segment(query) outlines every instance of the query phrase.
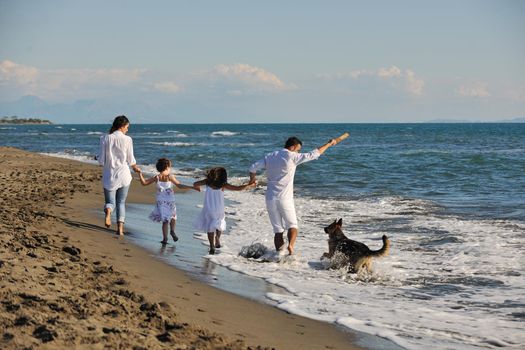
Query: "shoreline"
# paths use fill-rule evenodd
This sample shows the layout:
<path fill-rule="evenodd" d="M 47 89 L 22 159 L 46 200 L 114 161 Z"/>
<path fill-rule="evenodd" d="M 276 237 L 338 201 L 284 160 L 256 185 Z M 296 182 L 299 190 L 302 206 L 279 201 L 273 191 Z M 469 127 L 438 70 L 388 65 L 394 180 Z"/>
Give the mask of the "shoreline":
<path fill-rule="evenodd" d="M 72 347 L 77 348 L 99 348 L 104 345 L 131 347 L 134 343 L 149 348 L 161 348 L 183 343 L 200 348 L 229 347 L 233 349 L 251 347 L 286 349 L 322 348 L 337 349 L 360 349 L 354 343 L 355 337 L 352 333 L 342 331 L 333 325 L 289 314 L 274 307 L 240 297 L 205 284 L 190 277 L 185 273 L 151 256 L 150 252 L 133 244 L 129 240 L 116 237 L 113 232 L 102 227 L 102 222 L 92 211 L 102 204 L 99 167 L 60 158 L 49 157 L 6 147 L 0 147 L 0 157 L 5 189 L 14 192 L 5 195 L 5 204 L 21 204 L 2 214 L 3 241 L 1 271 L 4 277 L 0 286 L 4 307 L 0 315 L 5 331 L 1 344 L 4 348 L 42 345 L 49 334 L 52 339 L 45 343 L 46 348 Z M 151 188 L 139 187 L 135 182 L 128 198 L 128 203 L 152 203 L 154 199 Z M 113 306 L 107 306 L 102 301 L 89 303 L 87 296 L 93 289 L 100 299 L 115 298 Z M 75 300 L 71 305 L 85 304 L 83 311 L 68 312 L 66 306 L 61 306 L 62 300 Z M 17 184 L 29 188 L 24 192 L 14 193 Z M 144 317 L 156 320 L 147 327 L 143 325 Z M 17 241 L 40 238 L 24 246 Z M 29 181 L 36 176 L 42 189 Z M 39 199 L 40 193 L 50 189 L 52 193 Z M 65 181 L 67 186 L 53 184 L 54 180 Z M 31 208 L 27 203 L 31 201 L 38 202 Z"/>
<path fill-rule="evenodd" d="M 265 280 L 239 272 L 231 270 L 224 266 L 214 263 L 207 254 L 208 245 L 203 236 L 196 233 L 192 226 L 192 222 L 185 219 L 197 217 L 200 209 L 194 206 L 196 201 L 201 202 L 197 194 L 188 193 L 178 194 L 177 203 L 177 211 L 180 218 L 177 223 L 177 232 L 179 239 L 176 244 L 170 240 L 166 246 L 159 245 L 160 235 L 160 225 L 151 226 L 151 221 L 143 214 L 152 211 L 153 205 L 138 203 L 127 203 L 126 219 L 130 234 L 126 238 L 132 243 L 144 249 L 157 259 L 184 272 L 190 277 L 211 286 L 236 295 L 274 306 L 274 302 L 266 297 L 266 293 L 288 293 L 285 289 L 266 282 Z M 101 221 L 104 216 L 100 216 Z"/>

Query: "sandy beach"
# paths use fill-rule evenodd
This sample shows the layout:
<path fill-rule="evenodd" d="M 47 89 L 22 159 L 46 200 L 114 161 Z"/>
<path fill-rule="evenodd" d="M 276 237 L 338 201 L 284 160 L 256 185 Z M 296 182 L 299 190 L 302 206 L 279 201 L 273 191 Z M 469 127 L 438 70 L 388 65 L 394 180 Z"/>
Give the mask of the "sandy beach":
<path fill-rule="evenodd" d="M 328 324 L 288 314 L 275 308 L 213 288 L 154 258 L 146 251 L 115 235 L 112 230 L 105 229 L 95 211 L 103 205 L 100 168 L 88 164 L 31 153 L 12 148 L 0 147 L 0 199 L 2 203 L 0 218 L 0 322 L 3 328 L 0 345 L 4 349 L 38 348 L 47 349 L 65 348 L 96 349 L 108 348 L 137 349 L 174 348 L 191 349 L 358 349 L 352 342 L 353 336 Z M 151 203 L 154 198 L 151 188 L 144 188 L 134 181 L 127 202 Z"/>

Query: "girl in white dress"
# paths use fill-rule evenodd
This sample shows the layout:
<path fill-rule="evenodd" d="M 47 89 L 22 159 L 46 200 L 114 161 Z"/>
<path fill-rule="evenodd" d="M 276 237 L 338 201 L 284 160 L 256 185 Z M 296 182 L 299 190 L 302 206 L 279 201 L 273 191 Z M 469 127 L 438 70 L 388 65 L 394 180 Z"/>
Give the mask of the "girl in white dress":
<path fill-rule="evenodd" d="M 203 209 L 194 224 L 194 228 L 203 231 L 207 232 L 210 247 L 209 254 L 215 254 L 215 249 L 221 247 L 220 240 L 221 233 L 226 229 L 224 202 L 224 190 L 239 191 L 255 187 L 256 183 L 236 186 L 227 183 L 227 173 L 225 169 L 221 167 L 217 167 L 209 170 L 206 175 L 206 179 L 198 181 L 192 185 L 196 188 L 200 188 L 200 186 L 206 186 Z"/>
<path fill-rule="evenodd" d="M 142 172 L 139 172 L 141 185 L 146 186 L 156 182 L 156 206 L 149 216 L 150 219 L 156 222 L 162 222 L 162 227 L 163 239 L 161 242 L 164 246 L 168 241 L 168 222 L 170 227 L 170 234 L 175 242 L 178 240 L 175 230 L 177 215 L 173 185 L 180 189 L 194 189 L 200 192 L 200 189 L 181 184 L 174 175 L 170 175 L 171 168 L 172 164 L 170 160 L 166 158 L 159 158 L 156 164 L 156 168 L 159 172 L 159 174 L 146 180 L 143 176 Z"/>

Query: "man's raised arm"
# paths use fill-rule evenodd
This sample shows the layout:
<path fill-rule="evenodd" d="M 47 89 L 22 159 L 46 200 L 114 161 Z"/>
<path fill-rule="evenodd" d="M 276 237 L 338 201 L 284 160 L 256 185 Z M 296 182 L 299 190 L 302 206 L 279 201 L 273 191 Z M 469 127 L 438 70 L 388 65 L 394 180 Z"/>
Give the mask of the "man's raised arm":
<path fill-rule="evenodd" d="M 331 139 L 331 140 L 327 142 L 327 143 L 322 146 L 319 147 L 318 150 L 321 156 L 329 147 L 336 145 L 337 143 L 335 139 Z"/>

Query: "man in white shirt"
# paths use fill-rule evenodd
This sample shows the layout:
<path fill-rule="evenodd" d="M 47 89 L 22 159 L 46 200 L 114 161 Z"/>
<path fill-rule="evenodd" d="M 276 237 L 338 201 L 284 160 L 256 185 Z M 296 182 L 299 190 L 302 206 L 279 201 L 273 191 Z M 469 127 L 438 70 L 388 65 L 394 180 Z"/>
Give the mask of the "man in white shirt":
<path fill-rule="evenodd" d="M 288 244 L 287 248 L 290 255 L 293 254 L 295 241 L 298 233 L 298 227 L 293 198 L 293 183 L 295 172 L 297 165 L 316 159 L 330 147 L 338 143 L 333 139 L 324 145 L 308 153 L 299 153 L 302 147 L 302 143 L 297 137 L 290 137 L 286 142 L 283 149 L 268 154 L 263 158 L 251 165 L 249 169 L 250 175 L 250 184 L 256 182 L 256 172 L 262 169 L 266 169 L 268 181 L 266 195 L 266 205 L 270 220 L 275 234 L 274 239 L 275 248 L 278 252 L 284 245 L 283 233 L 287 229 Z"/>

